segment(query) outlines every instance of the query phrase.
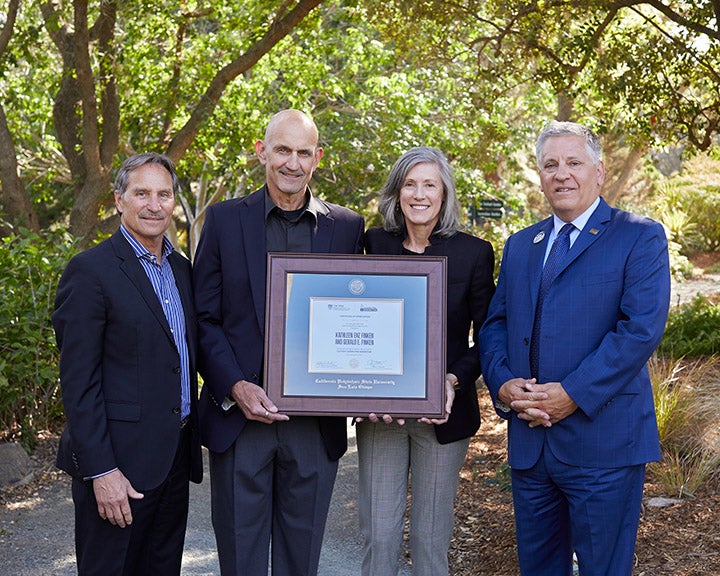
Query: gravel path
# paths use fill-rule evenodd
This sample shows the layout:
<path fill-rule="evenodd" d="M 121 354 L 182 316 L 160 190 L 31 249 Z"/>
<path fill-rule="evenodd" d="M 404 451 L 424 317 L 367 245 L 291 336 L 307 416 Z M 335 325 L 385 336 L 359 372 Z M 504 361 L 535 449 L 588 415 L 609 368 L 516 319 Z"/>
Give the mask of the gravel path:
<path fill-rule="evenodd" d="M 673 281 L 671 291 L 671 306 L 676 306 L 687 302 L 691 300 L 699 294 L 706 295 L 712 294 L 720 292 L 720 274 L 707 274 L 696 278 L 679 283 Z"/>

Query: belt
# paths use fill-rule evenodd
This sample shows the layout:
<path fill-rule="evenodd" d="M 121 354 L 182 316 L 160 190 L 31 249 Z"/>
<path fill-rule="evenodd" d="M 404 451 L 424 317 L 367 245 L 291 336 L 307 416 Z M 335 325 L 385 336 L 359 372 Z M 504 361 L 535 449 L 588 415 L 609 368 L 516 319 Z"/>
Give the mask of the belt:
<path fill-rule="evenodd" d="M 181 420 L 180 427 L 181 430 L 185 428 L 189 425 L 190 421 L 190 417 L 189 415 L 187 416 Z"/>

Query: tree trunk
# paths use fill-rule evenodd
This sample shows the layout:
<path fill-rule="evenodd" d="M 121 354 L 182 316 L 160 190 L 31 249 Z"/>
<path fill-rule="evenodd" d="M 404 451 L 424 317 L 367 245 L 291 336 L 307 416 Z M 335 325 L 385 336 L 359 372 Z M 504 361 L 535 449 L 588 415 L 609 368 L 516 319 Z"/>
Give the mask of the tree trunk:
<path fill-rule="evenodd" d="M 3 107 L 0 104 L 0 202 L 4 214 L 11 224 L 24 226 L 36 232 L 40 230 L 38 216 L 18 174 L 16 155 L 13 139 L 8 127 Z"/>
<path fill-rule="evenodd" d="M 617 201 L 622 195 L 639 162 L 642 158 L 645 152 L 642 148 L 633 147 L 623 158 L 618 170 L 615 171 L 617 175 L 612 182 L 606 182 L 602 190 L 602 196 L 611 206 L 615 205 Z"/>
<path fill-rule="evenodd" d="M 40 228 L 37 214 L 19 176 L 15 146 L 7 121 L 3 106 L 0 103 L 0 211 L 9 220 L 10 224 L 24 226 L 37 232 Z M 9 0 L 3 26 L 0 32 L 0 59 L 4 55 L 12 36 L 19 7 L 19 0 Z"/>

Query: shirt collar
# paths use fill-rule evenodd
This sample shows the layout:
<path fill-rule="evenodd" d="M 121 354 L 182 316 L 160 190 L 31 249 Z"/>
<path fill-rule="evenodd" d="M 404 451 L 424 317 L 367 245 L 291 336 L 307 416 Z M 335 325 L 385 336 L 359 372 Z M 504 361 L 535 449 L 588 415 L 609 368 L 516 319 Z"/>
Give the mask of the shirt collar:
<path fill-rule="evenodd" d="M 309 213 L 317 222 L 318 213 L 322 212 L 323 210 L 322 204 L 316 199 L 308 187 L 305 194 L 307 199 L 303 209 L 305 213 Z M 266 186 L 265 189 L 264 203 L 265 215 L 265 220 L 275 208 L 280 209 L 272 200 Z"/>
<path fill-rule="evenodd" d="M 578 231 L 582 231 L 592 214 L 600 203 L 600 197 L 598 197 L 586 210 L 571 222 Z M 553 214 L 553 226 L 555 235 L 557 235 L 562 227 L 567 223 L 557 216 L 558 215 Z"/>
<path fill-rule="evenodd" d="M 121 223 L 120 228 L 123 235 L 129 243 L 137 258 L 142 258 L 154 261 L 156 258 L 154 254 L 149 251 L 146 247 L 141 244 L 125 226 Z M 174 251 L 174 246 L 166 236 L 163 236 L 162 256 L 163 262 L 167 257 L 168 255 Z"/>

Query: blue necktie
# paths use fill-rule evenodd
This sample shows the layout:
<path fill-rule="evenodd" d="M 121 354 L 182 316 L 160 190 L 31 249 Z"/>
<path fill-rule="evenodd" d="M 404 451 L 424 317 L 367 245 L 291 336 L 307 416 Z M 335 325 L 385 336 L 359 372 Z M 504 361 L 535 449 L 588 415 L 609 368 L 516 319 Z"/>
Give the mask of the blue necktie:
<path fill-rule="evenodd" d="M 537 378 L 538 374 L 539 360 L 540 331 L 543 303 L 546 296 L 553 281 L 557 275 L 570 247 L 570 232 L 574 229 L 574 225 L 570 223 L 566 223 L 560 230 L 554 241 L 542 271 L 541 280 L 530 345 L 530 360 L 531 376 Z"/>

